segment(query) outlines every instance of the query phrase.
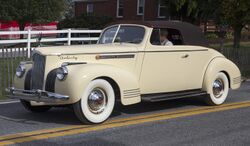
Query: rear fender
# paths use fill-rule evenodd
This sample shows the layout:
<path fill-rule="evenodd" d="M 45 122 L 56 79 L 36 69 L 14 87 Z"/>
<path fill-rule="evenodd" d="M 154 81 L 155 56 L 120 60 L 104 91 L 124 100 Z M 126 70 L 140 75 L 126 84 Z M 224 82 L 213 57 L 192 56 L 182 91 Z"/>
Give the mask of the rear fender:
<path fill-rule="evenodd" d="M 241 74 L 239 68 L 231 61 L 223 57 L 216 57 L 210 62 L 207 68 L 204 76 L 203 85 L 202 87 L 203 91 L 207 91 L 209 94 L 212 93 L 211 85 L 212 85 L 214 80 L 217 73 L 222 72 L 226 74 L 229 80 L 231 89 L 237 89 L 240 87 L 241 83 Z"/>

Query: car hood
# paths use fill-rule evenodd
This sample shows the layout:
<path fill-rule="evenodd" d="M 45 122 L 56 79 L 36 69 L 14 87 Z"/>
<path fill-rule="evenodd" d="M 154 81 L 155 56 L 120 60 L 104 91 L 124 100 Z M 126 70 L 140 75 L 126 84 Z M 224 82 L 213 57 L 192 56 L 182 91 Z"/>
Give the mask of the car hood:
<path fill-rule="evenodd" d="M 94 45 L 84 45 L 66 46 L 47 47 L 41 47 L 34 50 L 34 53 L 38 53 L 42 55 L 50 55 L 48 56 L 55 55 L 61 55 L 86 54 L 94 53 L 99 54 L 103 53 L 124 52 L 132 52 L 137 51 L 137 49 L 136 45 L 132 44 L 96 44 Z"/>

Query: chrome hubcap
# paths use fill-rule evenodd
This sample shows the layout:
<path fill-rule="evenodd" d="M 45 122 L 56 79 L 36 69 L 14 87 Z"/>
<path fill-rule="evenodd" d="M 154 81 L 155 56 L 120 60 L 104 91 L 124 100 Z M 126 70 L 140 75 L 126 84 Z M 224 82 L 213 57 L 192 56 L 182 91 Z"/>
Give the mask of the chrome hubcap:
<path fill-rule="evenodd" d="M 99 88 L 94 88 L 96 89 L 93 89 L 90 93 L 88 97 L 88 106 L 91 112 L 95 114 L 99 114 L 103 112 L 106 106 L 107 101 L 106 94 L 107 93 L 103 92 L 105 91 Z"/>
<path fill-rule="evenodd" d="M 213 84 L 213 93 L 216 98 L 220 98 L 224 93 L 224 82 L 220 79 L 216 79 Z"/>

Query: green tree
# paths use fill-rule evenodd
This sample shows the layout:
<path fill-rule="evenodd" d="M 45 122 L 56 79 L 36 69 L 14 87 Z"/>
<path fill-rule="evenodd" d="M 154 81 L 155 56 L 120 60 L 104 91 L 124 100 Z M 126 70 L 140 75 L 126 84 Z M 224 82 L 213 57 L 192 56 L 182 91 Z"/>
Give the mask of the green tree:
<path fill-rule="evenodd" d="M 212 20 L 216 26 L 218 28 L 216 33 L 219 38 L 220 45 L 220 49 L 222 49 L 224 44 L 224 40 L 226 36 L 226 32 L 228 29 L 228 25 L 225 21 L 222 14 L 221 1 L 215 0 L 198 0 L 199 16 L 200 21 L 204 23 L 204 33 L 207 33 L 207 25 L 208 21 Z"/>
<path fill-rule="evenodd" d="M 108 16 L 100 16 L 84 14 L 78 17 L 68 18 L 67 18 L 59 22 L 58 27 L 59 29 L 72 28 L 80 28 L 97 29 L 103 29 L 104 26 L 112 22 L 113 20 L 113 18 Z"/>
<path fill-rule="evenodd" d="M 241 33 L 244 26 L 250 23 L 250 1 L 248 0 L 222 0 L 221 4 L 222 8 L 223 16 L 226 22 L 233 28 L 234 32 L 234 48 L 236 48 L 236 49 L 240 47 Z"/>
<path fill-rule="evenodd" d="M 183 21 L 194 22 L 198 15 L 198 0 L 162 0 L 162 2 L 166 5 L 168 9 L 167 9 L 171 16 L 175 17 Z"/>
<path fill-rule="evenodd" d="M 30 23 L 46 23 L 60 19 L 64 14 L 64 13 L 66 2 L 65 0 L 0 0 L 0 20 L 5 21 L 10 21 L 14 20 L 18 22 L 19 24 L 20 30 L 24 30 L 25 26 L 25 24 Z"/>
<path fill-rule="evenodd" d="M 198 16 L 200 20 L 206 24 L 209 20 L 213 20 L 216 24 L 221 25 L 222 21 L 221 20 L 221 6 L 219 1 L 217 0 L 198 0 L 198 10 L 199 16 Z M 205 33 L 206 31 L 206 26 L 205 28 Z"/>

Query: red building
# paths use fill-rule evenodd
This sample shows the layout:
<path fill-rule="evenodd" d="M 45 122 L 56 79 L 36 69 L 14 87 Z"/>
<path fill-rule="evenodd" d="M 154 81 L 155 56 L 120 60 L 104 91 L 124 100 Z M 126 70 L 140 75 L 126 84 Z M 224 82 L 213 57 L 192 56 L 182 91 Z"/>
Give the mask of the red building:
<path fill-rule="evenodd" d="M 27 23 L 24 30 L 28 31 L 27 30 L 29 29 L 34 31 L 35 30 L 57 30 L 57 24 L 59 23 L 55 22 L 50 22 L 52 23 L 44 24 L 35 24 Z M 5 22 L 0 21 L 0 31 L 20 31 L 19 29 L 19 25 L 17 21 L 13 21 Z M 12 34 L 10 35 L 0 35 L 0 39 L 16 39 L 20 38 L 20 35 L 16 34 Z M 55 37 L 55 34 L 49 34 L 45 35 L 45 34 L 42 36 Z M 31 36 L 34 37 L 34 35 Z M 26 37 L 25 35 L 24 37 Z"/>
<path fill-rule="evenodd" d="M 75 0 L 75 16 L 79 16 L 85 13 L 90 14 L 92 14 L 104 16 L 110 16 L 114 18 L 114 20 L 166 20 L 171 19 L 167 13 L 167 9 L 166 6 L 161 3 L 161 0 Z"/>

